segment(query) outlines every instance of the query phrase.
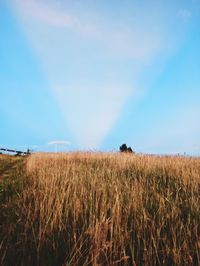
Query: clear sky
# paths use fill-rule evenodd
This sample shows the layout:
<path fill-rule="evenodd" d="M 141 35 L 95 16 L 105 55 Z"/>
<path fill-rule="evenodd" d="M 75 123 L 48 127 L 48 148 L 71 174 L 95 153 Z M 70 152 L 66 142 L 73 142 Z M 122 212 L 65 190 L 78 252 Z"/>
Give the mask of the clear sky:
<path fill-rule="evenodd" d="M 136 152 L 155 153 L 184 153 L 195 155 L 200 154 L 200 0 L 70 0 L 0 0 L 0 146 L 24 149 L 28 147 L 38 150 L 52 150 L 48 142 L 56 140 L 63 140 L 72 142 L 67 149 L 72 150 L 88 149 L 104 151 L 117 149 L 121 143 L 128 143 Z"/>

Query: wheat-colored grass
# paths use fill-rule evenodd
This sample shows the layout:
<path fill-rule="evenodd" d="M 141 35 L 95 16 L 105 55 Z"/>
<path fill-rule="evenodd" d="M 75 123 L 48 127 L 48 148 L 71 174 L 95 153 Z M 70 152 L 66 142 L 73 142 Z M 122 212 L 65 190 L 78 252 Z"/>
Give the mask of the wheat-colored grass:
<path fill-rule="evenodd" d="M 21 249 L 20 254 L 24 254 L 23 264 L 33 262 L 39 265 L 196 265 L 200 264 L 200 201 L 199 197 L 200 187 L 200 159 L 175 156 L 167 156 L 163 157 L 155 156 L 109 153 L 69 153 L 67 154 L 36 154 L 29 157 L 27 161 L 26 168 L 29 184 L 20 196 L 19 205 L 19 225 L 18 245 Z"/>

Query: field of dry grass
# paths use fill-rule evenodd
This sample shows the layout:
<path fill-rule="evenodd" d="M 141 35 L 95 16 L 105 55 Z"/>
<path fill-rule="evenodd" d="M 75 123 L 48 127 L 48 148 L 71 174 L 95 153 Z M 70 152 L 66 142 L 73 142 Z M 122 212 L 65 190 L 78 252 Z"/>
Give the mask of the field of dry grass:
<path fill-rule="evenodd" d="M 11 261 L 15 261 L 15 265 L 200 265 L 200 158 L 193 158 L 173 156 L 164 157 L 126 154 L 88 153 L 69 153 L 67 154 L 35 154 L 27 158 L 22 172 L 18 171 L 19 178 L 23 179 L 23 188 L 16 192 L 15 202 L 8 198 L 0 215 L 4 222 L 1 226 L 0 241 L 0 256 L 2 265 L 10 265 Z"/>

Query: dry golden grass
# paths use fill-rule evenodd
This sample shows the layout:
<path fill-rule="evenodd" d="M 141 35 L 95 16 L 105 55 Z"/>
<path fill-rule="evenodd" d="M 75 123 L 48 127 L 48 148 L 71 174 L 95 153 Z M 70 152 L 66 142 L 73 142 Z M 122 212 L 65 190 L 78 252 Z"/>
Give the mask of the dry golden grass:
<path fill-rule="evenodd" d="M 20 265 L 200 265 L 200 200 L 199 196 L 200 188 L 200 158 L 174 157 L 164 157 L 141 155 L 105 153 L 69 153 L 67 154 L 36 154 L 28 157 L 26 167 L 28 184 L 20 195 L 17 208 L 18 216 L 17 224 L 14 230 L 16 251 Z M 8 250 L 4 257 L 8 256 Z"/>

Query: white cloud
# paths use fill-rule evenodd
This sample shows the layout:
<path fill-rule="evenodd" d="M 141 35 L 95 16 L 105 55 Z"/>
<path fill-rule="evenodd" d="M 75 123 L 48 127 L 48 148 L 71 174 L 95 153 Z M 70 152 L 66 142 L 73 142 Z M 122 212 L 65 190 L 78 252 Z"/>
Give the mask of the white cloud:
<path fill-rule="evenodd" d="M 63 4 L 58 5 L 56 1 L 45 2 L 44 0 L 11 0 L 15 9 L 20 15 L 24 19 L 24 23 L 30 22 L 36 23 L 38 28 L 39 28 L 42 23 L 42 27 L 49 26 L 56 27 L 52 32 L 57 30 L 57 28 L 69 29 L 79 33 L 84 37 L 87 37 L 101 43 L 99 44 L 105 47 L 110 56 L 112 55 L 123 58 L 134 58 L 138 60 L 142 60 L 146 63 L 154 56 L 162 50 L 167 48 L 166 41 L 164 34 L 162 21 L 158 21 L 155 15 L 153 19 L 154 23 L 151 22 L 152 18 L 145 17 L 143 21 L 138 14 L 134 14 L 138 21 L 130 27 L 126 25 L 121 25 L 121 24 L 114 26 L 109 23 L 106 18 L 102 18 L 97 22 L 94 20 L 88 20 L 84 18 L 79 14 L 70 15 Z M 159 22 L 160 26 L 156 26 Z"/>
<path fill-rule="evenodd" d="M 70 141 L 56 140 L 48 142 L 48 145 L 69 145 L 72 143 Z"/>
<path fill-rule="evenodd" d="M 44 2 L 37 0 L 13 0 L 16 9 L 21 12 L 22 16 L 24 16 L 30 20 L 36 21 L 50 26 L 67 28 L 72 29 L 74 29 L 80 32 L 87 33 L 91 30 L 92 30 L 92 26 L 90 29 L 88 25 L 84 25 L 80 22 L 78 18 L 68 15 L 64 12 L 57 6 L 50 4 L 45 4 Z"/>

